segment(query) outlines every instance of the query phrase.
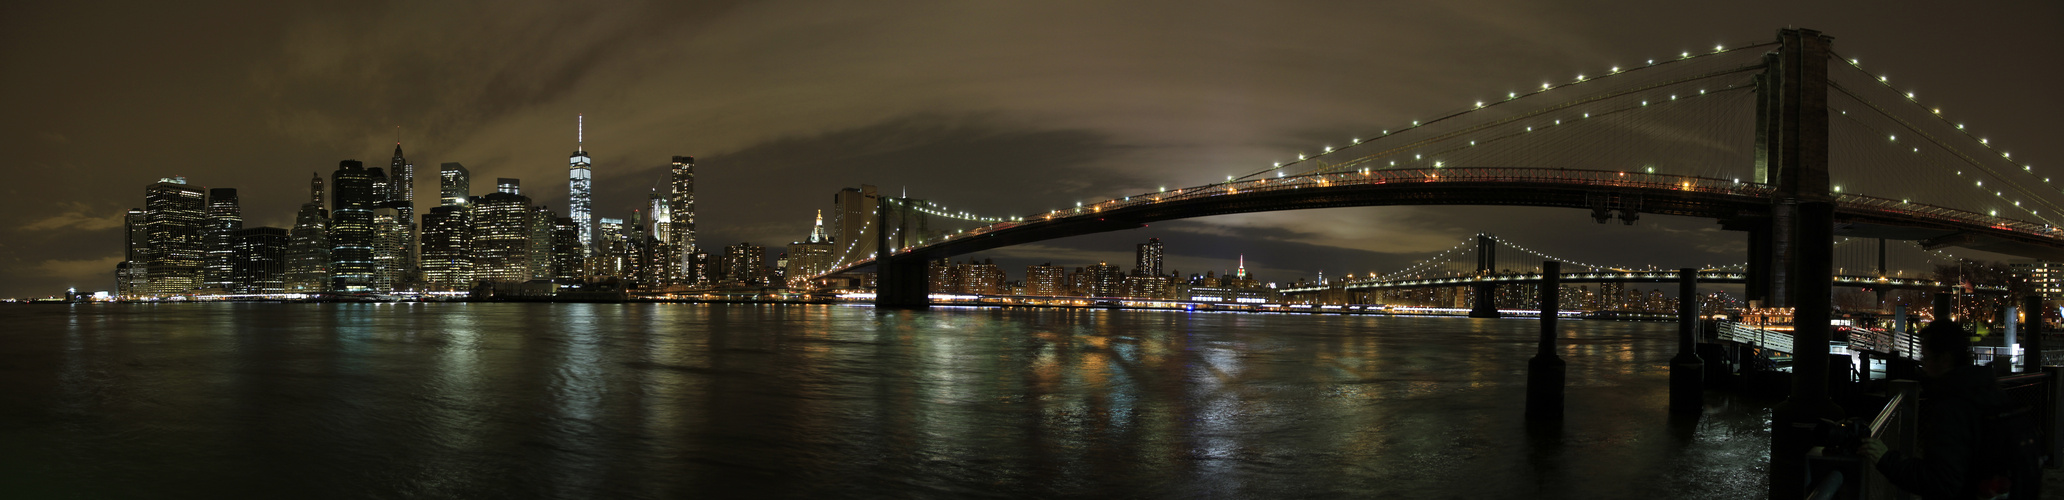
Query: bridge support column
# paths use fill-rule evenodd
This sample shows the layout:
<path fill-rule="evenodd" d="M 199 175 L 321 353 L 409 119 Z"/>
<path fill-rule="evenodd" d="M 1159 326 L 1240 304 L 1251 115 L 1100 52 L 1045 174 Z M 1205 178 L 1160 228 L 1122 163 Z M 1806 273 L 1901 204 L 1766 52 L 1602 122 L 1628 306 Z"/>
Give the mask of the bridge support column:
<path fill-rule="evenodd" d="M 1556 354 L 1557 323 L 1559 310 L 1559 262 L 1547 261 L 1543 263 L 1540 300 L 1540 331 L 1537 353 L 1528 363 L 1526 415 L 1529 420 L 1562 420 L 1564 413 L 1564 391 L 1567 367 L 1565 362 Z"/>
<path fill-rule="evenodd" d="M 2024 298 L 2023 310 L 2027 317 L 2026 326 L 2023 332 L 2024 372 L 2032 373 L 2041 372 L 2043 365 L 2043 333 L 2044 321 L 2043 298 L 2040 294 Z M 2052 384 L 2059 383 L 2053 379 Z"/>
<path fill-rule="evenodd" d="M 889 214 L 896 213 L 889 197 L 879 197 L 876 209 L 875 233 L 877 248 L 875 257 L 876 277 L 876 290 L 875 305 L 877 309 L 927 309 L 929 305 L 929 273 L 927 260 L 915 255 L 893 255 L 894 247 L 889 237 Z"/>
<path fill-rule="evenodd" d="M 1469 318 L 1497 318 L 1501 317 L 1496 304 L 1497 284 L 1490 282 L 1480 282 L 1471 286 L 1475 296 Z M 1477 238 L 1478 274 L 1479 278 L 1491 276 L 1497 272 L 1495 259 L 1496 251 L 1495 241 L 1488 235 L 1479 234 Z"/>
<path fill-rule="evenodd" d="M 1931 293 L 1932 301 L 1932 312 L 1934 317 L 1934 321 L 1940 321 L 1954 318 L 1954 308 L 1953 303 L 1956 292 L 1955 286 L 1953 283 L 1950 287 L 1942 290 L 1937 290 Z"/>
<path fill-rule="evenodd" d="M 1828 77 L 1832 38 L 1810 29 L 1780 29 L 1779 43 L 1763 83 L 1776 83 L 1759 87 L 1768 122 L 1758 126 L 1766 146 L 1764 159 L 1776 186 L 1772 208 L 1773 270 L 1785 273 L 1773 282 L 1772 295 L 1794 309 L 1794 370 L 1790 397 L 1772 410 L 1769 497 L 1777 499 L 1802 498 L 1812 478 L 1807 477 L 1807 451 L 1822 444 L 1813 431 L 1822 419 L 1840 420 L 1844 411 L 1829 398 L 1828 383 L 1832 278 L 1832 243 L 1834 202 L 1829 190 Z"/>
<path fill-rule="evenodd" d="M 1696 414 L 1703 411 L 1703 378 L 1704 364 L 1701 358 L 1695 354 L 1696 344 L 1695 333 L 1698 322 L 1699 299 L 1696 288 L 1697 282 L 1697 269 L 1684 267 L 1680 271 L 1679 290 L 1679 353 L 1671 360 L 1670 412 Z"/>

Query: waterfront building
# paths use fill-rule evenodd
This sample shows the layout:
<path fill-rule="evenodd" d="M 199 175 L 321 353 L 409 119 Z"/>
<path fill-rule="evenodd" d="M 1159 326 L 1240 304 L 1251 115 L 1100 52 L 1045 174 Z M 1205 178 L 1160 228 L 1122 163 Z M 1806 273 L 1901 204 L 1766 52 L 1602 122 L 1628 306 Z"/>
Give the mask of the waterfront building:
<path fill-rule="evenodd" d="M 472 247 L 474 281 L 486 282 L 518 283 L 530 280 L 530 249 L 531 207 L 529 198 L 514 193 L 498 192 L 475 198 L 469 208 L 473 228 Z"/>
<path fill-rule="evenodd" d="M 588 260 L 587 270 L 590 277 L 595 281 L 620 280 L 625 277 L 624 259 L 626 255 L 627 239 L 624 234 L 624 222 L 621 218 L 598 218 L 597 254 Z"/>
<path fill-rule="evenodd" d="M 470 172 L 459 162 L 447 162 L 440 165 L 440 206 L 453 206 L 464 205 L 470 197 Z"/>
<path fill-rule="evenodd" d="M 971 258 L 968 262 L 953 267 L 950 279 L 953 285 L 952 293 L 975 295 L 997 295 L 1003 293 L 1007 276 L 990 258 L 978 262 Z"/>
<path fill-rule="evenodd" d="M 691 255 L 698 250 L 696 242 L 696 216 L 694 170 L 694 158 L 690 156 L 673 156 L 671 160 L 670 181 L 668 197 L 671 236 L 668 241 L 677 248 L 673 256 L 677 261 L 672 272 L 687 284 L 699 286 L 706 284 L 691 269 Z"/>
<path fill-rule="evenodd" d="M 547 206 L 539 205 L 530 208 L 529 246 L 529 280 L 551 280 L 555 275 L 553 253 L 553 226 L 556 218 Z"/>
<path fill-rule="evenodd" d="M 712 286 L 719 276 L 714 270 L 715 264 L 710 255 L 704 251 L 697 250 L 688 254 L 688 281 L 698 287 Z"/>
<path fill-rule="evenodd" d="M 296 215 L 296 221 L 288 235 L 287 263 L 285 285 L 287 291 L 295 293 L 317 293 L 329 290 L 330 245 L 327 234 L 329 214 L 324 207 L 324 187 L 321 177 L 317 173 L 311 183 L 311 201 L 302 205 Z"/>
<path fill-rule="evenodd" d="M 393 206 L 381 206 L 373 210 L 372 267 L 368 288 L 372 292 L 386 293 L 407 288 L 406 242 L 411 239 L 406 227 L 399 221 L 400 211 Z"/>
<path fill-rule="evenodd" d="M 521 195 L 520 188 L 520 180 L 515 178 L 497 178 L 497 192 L 510 194 Z"/>
<path fill-rule="evenodd" d="M 648 202 L 651 225 L 648 233 L 651 239 L 646 244 L 651 268 L 647 273 L 649 280 L 648 284 L 660 287 L 683 284 L 683 267 L 680 255 L 682 248 L 674 242 L 678 235 L 673 226 L 670 198 L 662 196 L 655 191 L 649 194 Z"/>
<path fill-rule="evenodd" d="M 803 289 L 808 288 L 810 279 L 822 274 L 830 269 L 832 262 L 833 243 L 825 231 L 822 210 L 818 210 L 812 231 L 806 240 L 788 244 L 786 255 L 786 261 L 782 267 L 784 281 L 790 288 Z"/>
<path fill-rule="evenodd" d="M 2009 263 L 2010 270 L 2028 284 L 2031 292 L 2040 295 L 2045 301 L 2055 301 L 2064 300 L 2064 263 L 2038 260 L 2025 262 Z"/>
<path fill-rule="evenodd" d="M 726 284 L 741 285 L 755 285 L 764 283 L 765 247 L 752 245 L 748 241 L 727 247 L 724 260 L 724 280 Z"/>
<path fill-rule="evenodd" d="M 148 258 L 146 262 L 146 279 L 150 295 L 163 296 L 188 294 L 202 285 L 201 272 L 205 249 L 203 232 L 207 226 L 205 192 L 199 188 L 187 185 L 184 177 L 170 177 L 145 187 Z"/>
<path fill-rule="evenodd" d="M 1033 296 L 1059 296 L 1068 295 L 1067 268 L 1060 266 L 1053 266 L 1050 262 L 1039 265 L 1027 266 L 1024 280 L 1025 290 L 1024 295 Z"/>
<path fill-rule="evenodd" d="M 287 263 L 287 252 L 290 242 L 287 229 L 275 227 L 238 228 L 233 234 L 233 259 L 230 292 L 240 294 L 278 294 L 286 291 L 285 279 Z"/>
<path fill-rule="evenodd" d="M 327 234 L 331 246 L 329 271 L 332 291 L 345 292 L 357 292 L 370 291 L 373 277 L 373 209 L 380 200 L 378 183 L 384 184 L 384 175 L 374 175 L 379 169 L 367 169 L 357 160 L 343 160 L 331 177 L 332 202 L 331 217 Z"/>
<path fill-rule="evenodd" d="M 205 232 L 206 255 L 203 266 L 203 289 L 213 293 L 227 293 L 235 289 L 234 274 L 236 231 L 243 228 L 237 192 L 235 188 L 213 188 L 209 190 L 208 207 L 208 226 Z"/>
<path fill-rule="evenodd" d="M 584 258 L 592 253 L 593 239 L 592 195 L 592 177 L 591 160 L 584 148 L 584 117 L 577 117 L 577 149 L 569 156 L 569 217 L 576 227 L 581 254 Z"/>
<path fill-rule="evenodd" d="M 149 252 L 148 241 L 148 224 L 147 211 L 141 208 L 131 208 L 124 217 L 125 236 L 124 259 L 117 264 L 117 295 L 125 300 L 138 298 L 149 294 L 147 270 L 147 261 Z"/>
<path fill-rule="evenodd" d="M 468 290 L 473 283 L 472 248 L 471 243 L 473 232 L 466 213 L 465 203 L 435 207 L 424 214 L 421 235 L 421 266 L 425 282 L 434 289 L 445 290 Z"/>
<path fill-rule="evenodd" d="M 1111 265 L 1106 262 L 1099 262 L 1098 264 L 1086 267 L 1085 272 L 1088 277 L 1088 297 L 1116 297 L 1124 294 L 1124 274 L 1118 266 Z"/>
<path fill-rule="evenodd" d="M 1159 238 L 1150 238 L 1147 242 L 1136 245 L 1136 266 L 1133 271 L 1133 276 L 1162 276 L 1164 246 Z"/>
<path fill-rule="evenodd" d="M 569 217 L 559 217 L 554 219 L 552 230 L 553 244 L 552 253 L 554 274 L 551 280 L 564 284 L 577 284 L 582 282 L 586 276 L 584 262 L 586 258 L 583 252 L 583 247 L 579 239 L 581 229 L 576 221 Z"/>

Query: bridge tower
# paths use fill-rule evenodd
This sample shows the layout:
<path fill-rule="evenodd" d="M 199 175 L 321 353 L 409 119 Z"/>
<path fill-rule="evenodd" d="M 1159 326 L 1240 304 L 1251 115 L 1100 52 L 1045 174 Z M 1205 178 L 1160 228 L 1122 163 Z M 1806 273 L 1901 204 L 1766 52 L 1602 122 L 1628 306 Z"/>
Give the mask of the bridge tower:
<path fill-rule="evenodd" d="M 1496 286 L 1494 282 L 1484 281 L 1472 285 L 1474 296 L 1469 317 L 1476 318 L 1497 318 L 1501 317 L 1496 305 Z M 1489 235 L 1479 234 L 1477 238 L 1477 264 L 1476 277 L 1487 278 L 1496 273 L 1496 242 Z"/>
<path fill-rule="evenodd" d="M 1750 224 L 1749 296 L 1771 306 L 1794 308 L 1795 362 L 1790 396 L 1773 410 L 1770 493 L 1771 498 L 1798 498 L 1804 495 L 1807 450 L 1818 444 L 1810 429 L 1822 419 L 1840 420 L 1844 411 L 1827 396 L 1832 280 L 1834 203 L 1829 191 L 1829 164 L 1828 65 L 1832 59 L 1832 38 L 1812 29 L 1779 29 L 1779 49 L 1765 57 L 1766 71 L 1757 77 L 1757 180 L 1777 186 L 1768 217 Z"/>
<path fill-rule="evenodd" d="M 929 276 L 927 259 L 917 254 L 894 255 L 893 251 L 899 247 L 890 237 L 892 232 L 891 214 L 901 214 L 901 206 L 891 206 L 897 203 L 907 203 L 907 199 L 894 198 L 882 196 L 877 198 L 874 227 L 876 243 L 875 265 L 876 271 L 876 297 L 875 304 L 877 308 L 910 309 L 927 309 L 929 305 Z"/>

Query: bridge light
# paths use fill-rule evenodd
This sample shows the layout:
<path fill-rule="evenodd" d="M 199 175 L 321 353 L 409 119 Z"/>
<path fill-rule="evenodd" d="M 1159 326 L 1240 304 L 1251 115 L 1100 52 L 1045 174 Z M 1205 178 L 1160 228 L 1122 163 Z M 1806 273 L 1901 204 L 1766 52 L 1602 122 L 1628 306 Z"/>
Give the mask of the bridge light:
<path fill-rule="evenodd" d="M 1670 100 L 1676 100 L 1677 98 L 1677 96 L 1673 94 L 1674 95 L 1670 95 Z"/>
<path fill-rule="evenodd" d="M 1992 216 L 1997 216 L 1997 210 L 1992 210 L 1988 213 Z"/>
<path fill-rule="evenodd" d="M 1480 108 L 1484 107 L 1484 103 L 1481 101 L 1477 101 L 1476 104 L 1476 108 Z"/>
<path fill-rule="evenodd" d="M 1987 139 L 1981 139 L 1981 144 L 1989 144 L 1989 140 Z"/>
<path fill-rule="evenodd" d="M 1880 79 L 1881 82 L 1888 82 L 1888 77 L 1884 76 L 1881 76 Z"/>
<path fill-rule="evenodd" d="M 1333 149 L 1331 146 L 1327 146 L 1323 148 L 1324 153 L 1329 153 L 1333 151 Z"/>
<path fill-rule="evenodd" d="M 1551 84 L 1545 82 L 1541 85 L 1543 90 L 1547 90 L 1551 88 Z"/>
<path fill-rule="evenodd" d="M 1838 193 L 1842 191 L 1842 188 L 1839 186 L 1833 186 L 1833 191 Z"/>
<path fill-rule="evenodd" d="M 1908 92 L 1905 96 L 1911 100 L 1915 98 L 1915 94 L 1912 92 Z"/>
<path fill-rule="evenodd" d="M 1681 54 L 1681 57 L 1685 58 L 1689 58 L 1689 53 L 1690 52 L 1686 51 Z"/>
<path fill-rule="evenodd" d="M 1643 100 L 1641 103 L 1642 106 L 1646 106 L 1648 105 L 1648 101 L 1647 100 Z"/>
<path fill-rule="evenodd" d="M 1852 58 L 1849 62 L 1853 65 L 1860 65 L 1860 60 Z"/>
<path fill-rule="evenodd" d="M 1298 160 L 1301 161 L 1306 159 L 1306 155 L 1305 155 L 1301 153 L 1299 154 L 1298 155 Z"/>
<path fill-rule="evenodd" d="M 1940 114 L 1941 112 L 1942 111 L 1938 108 L 1936 108 L 1932 111 L 1936 114 Z"/>
<path fill-rule="evenodd" d="M 1578 74 L 1576 77 L 1576 81 L 1581 82 L 1585 80 L 1585 78 L 1582 74 Z"/>
<path fill-rule="evenodd" d="M 1958 124 L 1956 127 L 1960 130 L 1964 129 L 1966 127 L 1962 124 Z"/>
<path fill-rule="evenodd" d="M 1443 162 L 1441 161 L 1437 161 L 1434 163 L 1434 167 L 1439 168 L 1443 167 Z"/>
<path fill-rule="evenodd" d="M 1469 143 L 1470 146 L 1474 146 L 1476 145 L 1476 141 L 1472 140 Z M 1529 130 L 1530 132 L 1530 127 Z"/>
<path fill-rule="evenodd" d="M 1553 121 L 1555 125 L 1560 125 L 1560 121 L 1561 120 L 1557 119 Z"/>
<path fill-rule="evenodd" d="M 1715 52 L 1722 52 L 1725 50 L 1723 45 L 1716 45 L 1715 48 Z"/>
<path fill-rule="evenodd" d="M 1646 168 L 1646 172 L 1652 174 L 1656 171 L 1655 170 L 1654 167 L 1650 166 Z"/>
<path fill-rule="evenodd" d="M 1888 140 L 1896 141 L 1896 134 L 1892 135 L 1888 135 Z"/>
<path fill-rule="evenodd" d="M 1611 68 L 1611 73 L 1616 73 L 1620 72 L 1620 68 L 1616 66 L 1615 66 Z"/>
<path fill-rule="evenodd" d="M 1587 112 L 1583 114 L 1583 118 L 1587 118 L 1587 120 L 1590 116 L 1591 115 Z"/>
<path fill-rule="evenodd" d="M 1362 141 L 1359 138 L 1355 138 L 1351 140 L 1351 144 L 1358 144 Z"/>
<path fill-rule="evenodd" d="M 1511 99 L 1516 98 L 1516 92 L 1508 92 L 1508 99 Z"/>

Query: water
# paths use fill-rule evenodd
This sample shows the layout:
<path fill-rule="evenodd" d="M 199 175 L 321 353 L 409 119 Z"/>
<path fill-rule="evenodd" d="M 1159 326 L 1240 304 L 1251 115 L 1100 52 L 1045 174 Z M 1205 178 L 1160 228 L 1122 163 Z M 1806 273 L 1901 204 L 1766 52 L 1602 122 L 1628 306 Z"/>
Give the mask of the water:
<path fill-rule="evenodd" d="M 865 307 L 611 304 L 170 304 L 0 307 L 0 490 L 12 497 L 280 497 L 677 498 L 713 496 L 911 498 L 1020 497 L 1744 498 L 1764 495 L 1768 406 L 1712 393 L 1702 419 L 1673 419 L 1666 414 L 1667 362 L 1676 349 L 1672 324 L 1566 321 L 1562 357 L 1569 362 L 1568 421 L 1530 429 L 1523 415 L 1526 360 L 1534 354 L 1535 321 L 1078 310 L 956 309 L 878 314 Z"/>

